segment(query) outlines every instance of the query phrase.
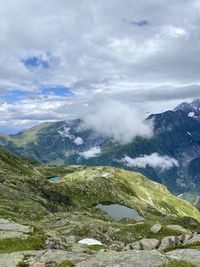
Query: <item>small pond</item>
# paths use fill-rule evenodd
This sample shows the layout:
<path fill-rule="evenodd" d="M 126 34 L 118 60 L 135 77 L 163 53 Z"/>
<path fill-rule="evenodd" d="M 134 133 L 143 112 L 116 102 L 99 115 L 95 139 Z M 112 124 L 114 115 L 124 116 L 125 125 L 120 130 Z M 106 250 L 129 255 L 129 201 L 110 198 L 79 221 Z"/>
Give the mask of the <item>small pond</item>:
<path fill-rule="evenodd" d="M 142 221 L 146 219 L 144 218 L 138 214 L 138 212 L 134 209 L 129 208 L 125 206 L 117 204 L 99 204 L 95 207 L 98 208 L 107 213 L 111 218 L 116 220 L 120 220 L 124 218 L 126 218 L 133 219 L 137 221 Z"/>
<path fill-rule="evenodd" d="M 51 181 L 57 181 L 61 179 L 61 177 L 57 176 L 54 176 L 46 178 Z"/>

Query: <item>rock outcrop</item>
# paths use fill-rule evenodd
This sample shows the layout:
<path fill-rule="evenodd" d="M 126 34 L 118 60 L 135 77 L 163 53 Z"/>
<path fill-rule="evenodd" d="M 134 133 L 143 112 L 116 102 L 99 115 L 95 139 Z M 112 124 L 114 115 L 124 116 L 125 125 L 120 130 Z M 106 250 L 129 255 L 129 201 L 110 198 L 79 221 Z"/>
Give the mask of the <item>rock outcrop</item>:
<path fill-rule="evenodd" d="M 182 260 L 184 259 L 199 266 L 200 266 L 200 251 L 196 250 L 176 250 L 167 254 L 163 254 L 157 251 L 153 250 L 154 251 L 142 251 L 120 252 L 114 252 L 98 253 L 95 257 L 91 257 L 91 258 L 83 262 L 78 263 L 77 267 L 119 267 L 157 267 L 163 264 L 174 260 L 174 259 L 178 260 Z"/>
<path fill-rule="evenodd" d="M 130 244 L 126 245 L 124 248 L 125 251 L 132 250 L 162 250 L 171 247 L 175 247 L 179 245 L 185 245 L 200 242 L 200 234 L 183 234 L 179 236 L 167 236 L 161 239 L 162 240 L 156 239 L 144 238 L 140 240 Z"/>
<path fill-rule="evenodd" d="M 12 238 L 17 237 L 23 238 L 27 237 L 27 234 L 29 234 L 33 233 L 33 229 L 29 226 L 26 226 L 16 223 L 10 221 L 5 219 L 0 219 L 0 239 L 8 238 Z"/>

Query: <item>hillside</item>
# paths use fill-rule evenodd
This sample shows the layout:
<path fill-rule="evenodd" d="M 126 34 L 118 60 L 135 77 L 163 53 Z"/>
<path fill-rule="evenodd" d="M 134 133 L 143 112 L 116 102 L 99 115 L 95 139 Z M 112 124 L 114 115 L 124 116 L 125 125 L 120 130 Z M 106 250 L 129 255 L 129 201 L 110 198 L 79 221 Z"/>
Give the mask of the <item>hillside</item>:
<path fill-rule="evenodd" d="M 189 216 L 200 220 L 199 213 L 192 205 L 185 201 L 172 195 L 165 187 L 146 178 L 142 174 L 109 167 L 59 166 L 61 167 L 42 165 L 37 163 L 4 151 L 0 151 L 0 162 L 1 170 L 0 174 L 1 188 L 1 201 L 7 201 L 11 204 L 19 200 L 19 206 L 28 200 L 27 197 L 29 194 L 29 200 L 35 202 L 37 197 L 40 198 L 46 197 L 50 202 L 56 200 L 55 206 L 65 204 L 59 197 L 63 197 L 63 201 L 69 198 L 69 206 L 78 209 L 87 208 L 91 208 L 96 204 L 106 202 L 122 204 L 136 209 L 142 214 L 150 218 L 162 215 L 171 216 L 179 216 L 177 217 Z M 49 181 L 46 177 L 56 176 L 63 177 L 59 180 L 54 182 Z"/>
<path fill-rule="evenodd" d="M 171 111 L 167 111 L 163 113 L 150 115 L 147 119 L 154 121 L 154 136 L 150 139 L 136 138 L 132 143 L 125 145 L 118 144 L 111 138 L 101 136 L 91 129 L 86 128 L 81 120 L 77 120 L 63 121 L 51 123 L 45 123 L 19 133 L 15 135 L 8 136 L 4 135 L 0 135 L 0 145 L 5 148 L 13 152 L 41 162 L 59 165 L 67 164 L 75 164 L 99 166 L 106 165 L 123 168 L 130 170 L 138 171 L 153 180 L 163 184 L 173 193 L 178 194 L 196 190 L 200 186 L 199 171 L 200 145 L 199 133 L 200 125 L 200 103 L 198 99 L 190 103 L 183 103 Z M 127 155 L 131 161 L 142 157 L 155 155 L 156 152 L 158 156 L 166 157 L 170 160 L 174 160 L 178 164 L 172 164 L 169 168 L 161 169 L 155 166 L 147 164 L 143 166 L 128 164 L 124 159 Z"/>
<path fill-rule="evenodd" d="M 47 249 L 48 259 L 55 259 L 58 252 L 57 262 L 68 259 L 75 262 L 90 258 L 99 249 L 106 248 L 111 252 L 122 251 L 124 246 L 132 242 L 137 242 L 144 238 L 151 240 L 151 238 L 163 239 L 167 236 L 177 236 L 185 232 L 197 231 L 200 227 L 200 212 L 192 204 L 174 196 L 162 185 L 148 179 L 140 173 L 127 171 L 111 167 L 62 166 L 53 166 L 41 165 L 25 158 L 16 156 L 8 152 L 0 151 L 0 164 L 1 168 L 0 177 L 0 259 L 4 266 L 17 266 L 17 262 L 23 262 L 21 255 L 30 255 L 23 260 L 31 262 L 30 254 L 37 262 L 37 255 L 43 252 L 48 243 L 56 250 L 53 254 Z M 126 207 L 139 214 L 141 219 L 132 218 L 116 219 L 110 214 L 95 206 L 100 203 L 104 205 L 117 205 L 121 207 L 121 212 Z M 81 246 L 77 242 L 84 238 L 91 238 L 99 240 L 103 244 L 99 247 Z M 154 232 L 149 230 L 159 224 L 163 226 Z M 55 182 L 48 177 L 60 176 Z M 200 240 L 198 236 L 194 236 L 194 240 Z M 13 258 L 12 264 L 7 262 Z"/>

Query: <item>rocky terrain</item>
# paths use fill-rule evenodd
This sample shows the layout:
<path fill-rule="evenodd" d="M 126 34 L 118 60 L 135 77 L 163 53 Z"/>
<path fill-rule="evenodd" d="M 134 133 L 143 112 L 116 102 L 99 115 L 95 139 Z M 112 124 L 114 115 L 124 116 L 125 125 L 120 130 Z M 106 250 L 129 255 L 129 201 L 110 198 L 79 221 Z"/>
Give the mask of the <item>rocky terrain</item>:
<path fill-rule="evenodd" d="M 200 266 L 200 211 L 188 202 L 174 196 L 162 185 L 154 182 L 139 173 L 126 171 L 111 167 L 55 166 L 41 165 L 33 161 L 28 160 L 22 157 L 18 157 L 8 152 L 0 151 L 0 266 L 5 267 L 45 267 L 57 266 L 61 267 L 84 266 L 90 267 L 101 266 L 120 267 L 139 266 Z M 135 210 L 144 220 L 137 220 L 129 217 L 120 219 L 115 219 L 109 214 L 96 207 L 98 203 L 106 204 L 119 204 Z M 60 179 L 51 180 L 53 176 Z"/>

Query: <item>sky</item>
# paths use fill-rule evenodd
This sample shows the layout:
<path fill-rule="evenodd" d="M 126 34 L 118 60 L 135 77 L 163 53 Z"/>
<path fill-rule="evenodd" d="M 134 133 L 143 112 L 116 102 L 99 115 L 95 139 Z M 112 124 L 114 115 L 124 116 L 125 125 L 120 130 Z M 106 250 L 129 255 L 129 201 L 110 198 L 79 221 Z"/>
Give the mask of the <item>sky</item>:
<path fill-rule="evenodd" d="M 148 113 L 154 113 L 173 108 L 183 101 L 188 101 L 200 97 L 200 0 L 108 0 L 17 0 L 8 1 L 0 0 L 0 131 L 7 133 L 13 133 L 46 121 L 54 121 L 80 117 L 90 126 L 99 131 L 109 131 L 117 123 L 117 129 L 121 124 L 127 133 L 130 119 L 138 130 L 130 129 L 134 134 L 142 135 L 146 132 L 150 136 L 152 131 L 142 122 Z M 120 131 L 116 136 L 120 140 Z"/>

